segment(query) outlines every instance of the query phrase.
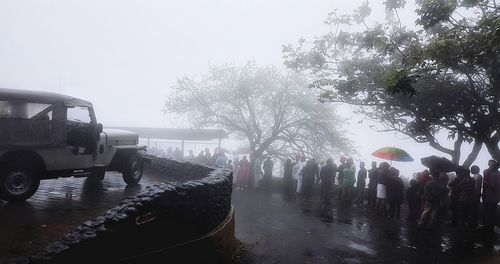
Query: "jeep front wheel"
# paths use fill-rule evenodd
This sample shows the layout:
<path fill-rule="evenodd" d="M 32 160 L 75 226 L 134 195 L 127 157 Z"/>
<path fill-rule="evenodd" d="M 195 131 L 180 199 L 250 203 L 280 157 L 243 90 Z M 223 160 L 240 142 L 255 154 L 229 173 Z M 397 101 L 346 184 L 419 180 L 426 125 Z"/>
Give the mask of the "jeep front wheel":
<path fill-rule="evenodd" d="M 122 168 L 122 173 L 124 181 L 129 185 L 138 184 L 139 182 L 142 177 L 143 171 L 143 165 L 142 156 L 137 154 L 130 156 L 125 162 L 123 170 Z"/>
<path fill-rule="evenodd" d="M 20 165 L 15 165 L 7 167 L 0 177 L 0 196 L 5 200 L 14 202 L 17 201 L 24 201 L 31 197 L 37 190 L 39 186 L 40 181 L 36 174 L 36 170 L 31 169 L 28 167 Z"/>
<path fill-rule="evenodd" d="M 106 172 L 106 167 L 94 167 L 92 175 L 93 178 L 97 180 L 103 180 L 105 176 Z"/>

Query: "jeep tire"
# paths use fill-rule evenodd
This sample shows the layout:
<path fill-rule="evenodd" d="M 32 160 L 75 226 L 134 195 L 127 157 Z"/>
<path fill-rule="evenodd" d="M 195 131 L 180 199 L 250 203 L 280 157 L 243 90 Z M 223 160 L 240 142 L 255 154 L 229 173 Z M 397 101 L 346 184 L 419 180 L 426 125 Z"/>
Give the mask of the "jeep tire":
<path fill-rule="evenodd" d="M 137 154 L 130 155 L 124 162 L 122 170 L 122 175 L 124 180 L 127 184 L 132 185 L 138 184 L 140 180 L 142 177 L 144 166 L 143 162 L 142 157 L 141 155 L 136 153 Z"/>
<path fill-rule="evenodd" d="M 105 176 L 106 171 L 106 167 L 94 167 L 92 174 L 92 178 L 98 180 L 103 180 Z"/>
<path fill-rule="evenodd" d="M 23 164 L 18 162 L 13 163 L 8 165 L 4 170 L 0 172 L 0 197 L 5 200 L 13 202 L 17 202 L 24 201 L 31 197 L 37 190 L 40 184 L 40 180 L 37 174 L 37 170 L 27 164 Z"/>

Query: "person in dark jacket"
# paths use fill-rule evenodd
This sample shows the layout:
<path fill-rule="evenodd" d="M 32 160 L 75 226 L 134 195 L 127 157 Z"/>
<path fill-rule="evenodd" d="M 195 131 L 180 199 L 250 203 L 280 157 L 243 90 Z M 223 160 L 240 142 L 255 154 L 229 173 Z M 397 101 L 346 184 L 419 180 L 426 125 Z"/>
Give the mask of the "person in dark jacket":
<path fill-rule="evenodd" d="M 461 169 L 462 168 L 458 168 L 455 172 L 456 173 L 456 177 L 450 182 L 448 186 L 451 190 L 450 197 L 450 208 L 452 216 L 452 220 L 451 225 L 453 226 L 457 226 L 458 222 L 459 206 L 458 200 L 459 196 L 458 187 L 459 183 L 463 180 L 464 176 L 464 174 Z"/>
<path fill-rule="evenodd" d="M 458 223 L 460 228 L 464 229 L 473 228 L 473 215 L 472 208 L 474 197 L 474 185 L 475 183 L 474 178 L 471 177 L 469 169 L 461 168 L 461 173 L 463 174 L 463 178 L 457 187 L 458 191 L 458 207 L 459 211 L 458 215 L 459 220 Z"/>
<path fill-rule="evenodd" d="M 479 216 L 479 210 L 481 202 L 481 197 L 483 181 L 483 176 L 479 173 L 480 169 L 477 165 L 473 165 L 471 168 L 471 174 L 473 174 L 473 178 L 475 182 L 474 187 L 474 195 L 472 205 L 472 223 L 474 229 L 475 227 L 476 229 Z"/>
<path fill-rule="evenodd" d="M 368 205 L 372 207 L 375 207 L 377 198 L 377 162 L 373 161 L 372 164 L 372 168 L 369 170 L 368 175 L 369 180 L 368 187 Z"/>
<path fill-rule="evenodd" d="M 309 201 L 312 196 L 313 192 L 313 188 L 315 180 L 318 176 L 319 171 L 318 166 L 318 164 L 315 159 L 312 159 L 307 162 L 306 166 L 302 169 L 303 185 L 303 194 L 306 201 Z"/>
<path fill-rule="evenodd" d="M 340 200 L 342 199 L 343 187 L 343 180 L 344 170 L 346 167 L 346 157 L 342 156 L 340 158 L 340 163 L 337 168 L 338 173 L 337 177 L 338 187 L 338 198 L 336 199 Z"/>
<path fill-rule="evenodd" d="M 329 158 L 326 163 L 327 164 L 323 166 L 320 171 L 321 185 L 321 198 L 324 205 L 330 205 L 331 191 L 335 175 L 336 175 L 337 167 L 335 163 L 334 164 L 333 159 Z"/>
<path fill-rule="evenodd" d="M 389 204 L 389 215 L 392 219 L 396 213 L 396 218 L 400 218 L 400 207 L 403 202 L 404 198 L 404 185 L 402 180 L 399 176 L 399 170 L 394 168 L 390 168 L 390 176 L 387 180 L 387 197 Z"/>
<path fill-rule="evenodd" d="M 263 172 L 264 170 L 263 179 L 263 185 L 264 189 L 270 189 L 272 185 L 272 178 L 273 166 L 274 164 L 270 156 L 267 156 L 267 157 L 263 163 Z"/>
<path fill-rule="evenodd" d="M 360 169 L 357 176 L 356 187 L 357 193 L 357 197 L 354 203 L 358 205 L 363 205 L 364 203 L 364 193 L 366 185 L 367 171 L 365 168 L 365 162 L 360 162 L 359 167 L 360 165 Z"/>
<path fill-rule="evenodd" d="M 290 158 L 288 158 L 285 163 L 284 168 L 284 195 L 285 199 L 289 199 L 292 198 L 294 190 L 294 185 L 292 177 L 293 164 Z"/>
<path fill-rule="evenodd" d="M 412 225 L 416 225 L 418 220 L 420 210 L 421 206 L 421 202 L 422 192 L 415 179 L 411 179 L 413 180 L 410 180 L 410 188 L 407 189 L 406 194 L 406 198 L 408 206 L 408 219 L 407 217 L 408 222 Z"/>
<path fill-rule="evenodd" d="M 425 203 L 424 208 L 419 220 L 418 226 L 421 227 L 431 228 L 438 223 L 440 211 L 440 205 L 442 201 L 448 195 L 448 190 L 446 186 L 439 178 L 441 170 L 437 168 L 430 168 L 430 175 L 432 175 L 432 180 L 428 181 L 425 185 L 424 190 L 424 199 Z"/>
<path fill-rule="evenodd" d="M 489 168 L 484 171 L 483 176 L 483 191 L 482 195 L 483 203 L 483 218 L 484 228 L 483 230 L 488 238 L 494 238 L 494 229 L 496 222 L 496 215 L 497 205 L 500 200 L 500 182 L 499 163 L 495 160 L 490 160 L 488 163 Z"/>

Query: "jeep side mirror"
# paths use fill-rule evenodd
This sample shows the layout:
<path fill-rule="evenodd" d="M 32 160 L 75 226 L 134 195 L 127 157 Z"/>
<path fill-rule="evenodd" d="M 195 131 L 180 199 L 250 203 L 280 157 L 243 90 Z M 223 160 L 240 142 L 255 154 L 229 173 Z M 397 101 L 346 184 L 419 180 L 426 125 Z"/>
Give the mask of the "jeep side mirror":
<path fill-rule="evenodd" d="M 103 125 L 100 123 L 98 123 L 97 126 L 97 136 L 99 137 L 100 134 L 103 130 Z"/>

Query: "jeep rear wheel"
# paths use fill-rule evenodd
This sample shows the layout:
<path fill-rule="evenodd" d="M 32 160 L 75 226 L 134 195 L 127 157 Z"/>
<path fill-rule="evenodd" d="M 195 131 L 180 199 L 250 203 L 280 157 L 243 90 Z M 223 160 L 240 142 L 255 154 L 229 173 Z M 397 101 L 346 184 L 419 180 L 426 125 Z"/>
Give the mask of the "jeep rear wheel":
<path fill-rule="evenodd" d="M 40 181 L 36 174 L 36 170 L 30 168 L 25 165 L 10 165 L 0 176 L 0 195 L 4 200 L 11 201 L 24 201 L 31 197 L 37 190 L 39 186 Z"/>
<path fill-rule="evenodd" d="M 141 178 L 142 178 L 143 170 L 144 166 L 143 165 L 142 156 L 138 154 L 133 154 L 135 155 L 130 156 L 124 164 L 124 168 L 122 169 L 122 173 L 124 181 L 128 184 L 131 185 L 138 184 Z"/>

